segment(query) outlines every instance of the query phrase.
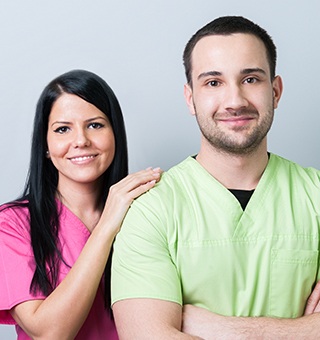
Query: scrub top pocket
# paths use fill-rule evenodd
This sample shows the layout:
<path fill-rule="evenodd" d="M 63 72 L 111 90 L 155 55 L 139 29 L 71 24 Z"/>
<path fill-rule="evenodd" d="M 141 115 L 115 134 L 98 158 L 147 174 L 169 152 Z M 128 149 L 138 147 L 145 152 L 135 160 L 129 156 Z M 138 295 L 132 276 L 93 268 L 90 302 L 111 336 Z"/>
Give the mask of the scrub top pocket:
<path fill-rule="evenodd" d="M 311 292 L 316 279 L 318 264 L 318 260 L 319 252 L 315 250 L 277 249 L 272 249 L 271 258 L 270 294 L 269 315 L 277 317 L 295 318 L 303 315 L 305 306 L 305 302 L 308 298 Z M 296 311 L 293 313 L 289 311 Z"/>

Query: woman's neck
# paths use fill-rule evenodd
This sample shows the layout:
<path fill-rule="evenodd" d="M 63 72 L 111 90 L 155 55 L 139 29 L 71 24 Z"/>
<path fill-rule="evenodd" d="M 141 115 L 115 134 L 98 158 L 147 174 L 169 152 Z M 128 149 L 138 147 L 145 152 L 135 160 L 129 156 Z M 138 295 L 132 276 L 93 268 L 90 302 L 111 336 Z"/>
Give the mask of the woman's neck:
<path fill-rule="evenodd" d="M 85 224 L 89 231 L 92 231 L 99 220 L 103 209 L 103 204 L 101 201 L 101 192 L 100 185 L 86 185 L 68 186 L 58 185 L 58 192 L 57 196 L 60 201 Z"/>

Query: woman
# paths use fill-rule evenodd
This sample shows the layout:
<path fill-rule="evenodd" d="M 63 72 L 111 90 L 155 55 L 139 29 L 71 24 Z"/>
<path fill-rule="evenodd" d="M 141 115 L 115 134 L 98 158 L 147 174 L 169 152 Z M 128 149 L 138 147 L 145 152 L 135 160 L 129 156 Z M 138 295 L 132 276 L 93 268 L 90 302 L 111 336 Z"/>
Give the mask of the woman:
<path fill-rule="evenodd" d="M 112 90 L 100 77 L 88 71 L 76 70 L 61 75 L 48 84 L 39 99 L 35 115 L 29 174 L 23 197 L 0 208 L 0 322 L 16 324 L 18 339 L 118 339 L 109 306 L 110 298 L 109 280 L 110 276 L 110 256 L 113 240 L 121 225 L 124 216 L 133 199 L 153 187 L 161 175 L 160 169 L 147 169 L 127 177 L 127 152 L 125 128 L 120 107 Z"/>

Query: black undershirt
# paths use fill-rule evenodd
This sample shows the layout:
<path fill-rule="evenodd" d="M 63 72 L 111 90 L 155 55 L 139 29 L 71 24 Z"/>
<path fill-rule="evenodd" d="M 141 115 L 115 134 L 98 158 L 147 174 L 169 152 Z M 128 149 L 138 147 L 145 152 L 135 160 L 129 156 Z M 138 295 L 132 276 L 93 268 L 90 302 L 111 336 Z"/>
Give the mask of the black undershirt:
<path fill-rule="evenodd" d="M 237 199 L 241 205 L 241 206 L 244 211 L 246 207 L 254 191 L 255 190 L 243 190 L 229 189 L 229 190 Z"/>
<path fill-rule="evenodd" d="M 254 192 L 254 188 L 253 190 L 244 190 L 232 189 L 228 189 L 237 199 L 239 202 L 243 210 L 244 211 L 251 197 Z M 197 155 L 193 155 L 195 156 L 191 156 L 196 160 Z M 270 153 L 268 151 L 268 158 L 270 157 Z"/>

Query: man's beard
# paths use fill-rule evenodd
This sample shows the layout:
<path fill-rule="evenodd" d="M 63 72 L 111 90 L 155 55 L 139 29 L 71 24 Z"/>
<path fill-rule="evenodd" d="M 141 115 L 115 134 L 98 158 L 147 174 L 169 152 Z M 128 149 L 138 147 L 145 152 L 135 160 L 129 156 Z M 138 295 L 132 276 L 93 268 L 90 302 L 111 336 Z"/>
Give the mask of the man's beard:
<path fill-rule="evenodd" d="M 202 118 L 203 116 L 197 113 L 196 107 L 194 107 L 199 127 L 202 134 L 212 147 L 221 152 L 236 155 L 245 155 L 254 152 L 262 142 L 271 128 L 274 116 L 274 108 L 272 107 L 259 124 L 260 125 L 255 126 L 253 130 L 240 140 L 234 135 L 239 132 L 247 130 L 247 126 L 234 127 L 233 136 L 230 130 L 230 134 L 218 128 L 213 118 L 209 121 Z M 236 116 L 246 115 L 259 117 L 259 113 L 255 110 L 242 110 L 234 114 L 228 115 L 238 117 Z"/>

